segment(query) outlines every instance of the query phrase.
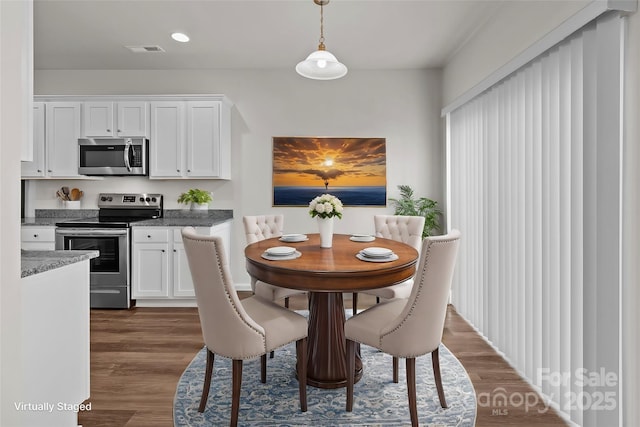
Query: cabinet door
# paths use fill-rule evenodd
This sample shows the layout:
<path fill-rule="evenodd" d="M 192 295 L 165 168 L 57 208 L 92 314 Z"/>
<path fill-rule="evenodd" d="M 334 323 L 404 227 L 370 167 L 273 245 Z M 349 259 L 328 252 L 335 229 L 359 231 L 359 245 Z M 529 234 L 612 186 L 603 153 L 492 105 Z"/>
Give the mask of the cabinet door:
<path fill-rule="evenodd" d="M 185 143 L 184 128 L 185 117 L 184 110 L 184 102 L 177 102 L 168 101 L 166 102 L 151 102 L 151 128 L 150 151 L 150 178 L 182 177 L 184 171 L 183 162 L 183 151 Z"/>
<path fill-rule="evenodd" d="M 132 298 L 146 298 L 169 297 L 169 283 L 168 244 L 152 243 L 145 243 L 143 244 L 134 244 L 132 266 L 133 264 L 132 294 Z"/>
<path fill-rule="evenodd" d="M 78 177 L 78 166 L 79 162 L 78 145 L 78 139 L 80 135 L 80 103 L 72 102 L 54 102 L 46 104 L 46 167 L 47 175 L 54 177 Z"/>
<path fill-rule="evenodd" d="M 45 104 L 41 102 L 34 102 L 33 107 L 33 123 L 34 127 L 33 132 L 33 146 L 32 161 L 23 161 L 21 164 L 21 174 L 23 178 L 42 177 L 45 175 Z"/>
<path fill-rule="evenodd" d="M 173 296 L 178 297 L 187 297 L 194 298 L 195 294 L 194 287 L 183 243 L 173 243 Z"/>
<path fill-rule="evenodd" d="M 147 118 L 148 112 L 147 102 L 142 101 L 140 102 L 119 102 L 117 105 L 117 136 L 122 137 L 144 137 L 148 136 L 148 122 Z"/>
<path fill-rule="evenodd" d="M 197 178 L 215 178 L 220 176 L 220 102 L 214 101 L 192 101 L 187 103 L 187 176 Z"/>
<path fill-rule="evenodd" d="M 114 115 L 113 117 L 114 105 L 112 102 L 84 102 L 82 106 L 82 121 L 83 135 L 90 138 L 93 137 L 114 137 Z"/>

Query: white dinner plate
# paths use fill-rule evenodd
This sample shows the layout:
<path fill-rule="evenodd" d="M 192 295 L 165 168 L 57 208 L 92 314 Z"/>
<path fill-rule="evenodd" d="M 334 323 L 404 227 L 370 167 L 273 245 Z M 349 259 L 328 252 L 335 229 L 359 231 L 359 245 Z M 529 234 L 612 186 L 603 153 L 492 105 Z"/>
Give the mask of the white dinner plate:
<path fill-rule="evenodd" d="M 350 238 L 351 241 L 358 242 L 370 242 L 375 240 L 375 236 L 369 235 L 352 235 Z"/>
<path fill-rule="evenodd" d="M 387 248 L 377 247 L 370 247 L 362 249 L 361 253 L 366 256 L 368 257 L 375 258 L 382 258 L 391 256 L 393 253 L 393 251 Z"/>
<path fill-rule="evenodd" d="M 285 234 L 281 236 L 279 240 L 285 242 L 300 242 L 308 240 L 308 236 L 304 234 Z"/>
<path fill-rule="evenodd" d="M 392 252 L 390 256 L 380 257 L 373 257 L 365 256 L 362 252 L 358 252 L 356 255 L 357 258 L 363 261 L 372 262 L 390 262 L 399 259 L 399 257 L 397 254 L 393 253 Z"/>
<path fill-rule="evenodd" d="M 279 256 L 269 255 L 266 251 L 260 256 L 265 259 L 275 261 L 280 261 L 293 260 L 298 258 L 301 256 L 301 252 L 295 250 L 292 254 L 283 256 Z"/>
<path fill-rule="evenodd" d="M 267 248 L 266 253 L 271 256 L 289 256 L 295 253 L 295 248 L 286 246 L 279 246 L 275 247 Z"/>

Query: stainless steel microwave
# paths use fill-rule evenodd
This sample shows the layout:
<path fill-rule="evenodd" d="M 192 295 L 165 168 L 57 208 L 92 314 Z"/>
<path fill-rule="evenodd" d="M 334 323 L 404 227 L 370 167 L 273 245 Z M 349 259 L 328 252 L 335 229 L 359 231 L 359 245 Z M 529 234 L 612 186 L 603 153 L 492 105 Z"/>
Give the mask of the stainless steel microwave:
<path fill-rule="evenodd" d="M 148 175 L 148 140 L 144 138 L 121 138 L 117 139 L 109 138 L 82 138 L 78 140 L 79 146 L 79 174 L 83 175 L 104 176 L 143 176 Z"/>

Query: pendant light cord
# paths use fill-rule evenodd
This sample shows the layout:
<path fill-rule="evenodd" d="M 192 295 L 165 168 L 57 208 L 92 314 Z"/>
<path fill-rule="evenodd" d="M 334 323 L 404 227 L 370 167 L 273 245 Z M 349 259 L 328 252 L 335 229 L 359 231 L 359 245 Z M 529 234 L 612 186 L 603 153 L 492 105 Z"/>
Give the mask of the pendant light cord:
<path fill-rule="evenodd" d="M 320 3 L 321 10 L 320 17 L 320 34 L 319 45 L 318 50 L 325 50 L 324 39 L 323 28 L 324 30 L 323 23 L 323 3 Z"/>

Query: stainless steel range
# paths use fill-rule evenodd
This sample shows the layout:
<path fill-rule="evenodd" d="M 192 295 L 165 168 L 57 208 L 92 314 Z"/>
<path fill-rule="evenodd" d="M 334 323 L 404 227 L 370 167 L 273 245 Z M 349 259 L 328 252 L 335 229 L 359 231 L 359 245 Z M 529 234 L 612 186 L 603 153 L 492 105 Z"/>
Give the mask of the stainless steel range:
<path fill-rule="evenodd" d="M 98 250 L 101 254 L 90 261 L 90 308 L 129 308 L 131 304 L 131 223 L 163 216 L 163 198 L 162 194 L 102 193 L 98 197 L 99 217 L 74 219 L 56 223 L 55 246 L 57 250 Z"/>

